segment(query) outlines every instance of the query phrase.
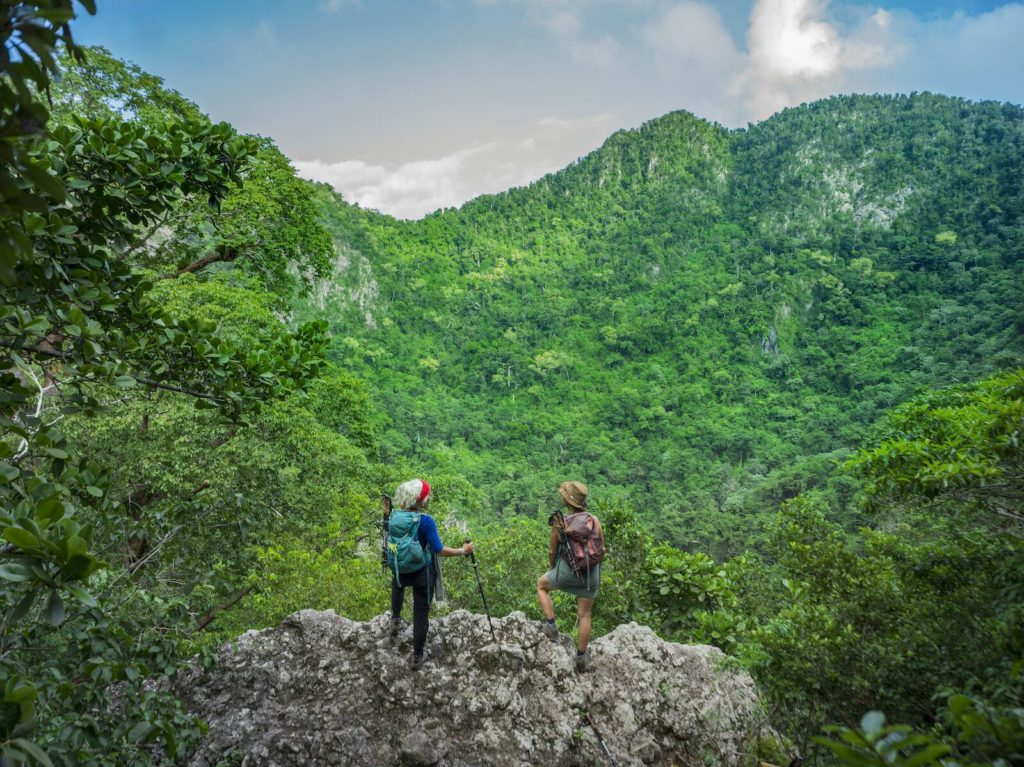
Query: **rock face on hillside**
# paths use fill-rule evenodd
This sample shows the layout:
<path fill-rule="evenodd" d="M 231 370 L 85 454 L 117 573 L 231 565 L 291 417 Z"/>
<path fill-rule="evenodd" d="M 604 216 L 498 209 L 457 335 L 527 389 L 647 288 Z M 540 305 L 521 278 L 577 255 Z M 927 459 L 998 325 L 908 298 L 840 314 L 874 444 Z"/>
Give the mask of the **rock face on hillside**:
<path fill-rule="evenodd" d="M 209 735 L 188 764 L 207 767 L 220 763 L 249 765 L 509 765 L 546 765 L 587 766 L 613 763 L 602 750 L 593 727 L 582 721 L 587 710 L 616 762 L 621 765 L 736 765 L 745 760 L 763 722 L 754 685 L 748 674 L 720 669 L 724 656 L 716 648 L 665 643 L 648 628 L 630 623 L 593 642 L 591 669 L 579 676 L 575 671 L 573 646 L 568 636 L 555 643 L 545 637 L 538 624 L 517 613 L 493 622 L 501 646 L 492 642 L 486 617 L 460 611 L 432 621 L 426 665 L 419 671 L 410 671 L 411 629 L 391 640 L 387 615 L 362 624 L 328 612 L 303 611 L 290 616 L 279 628 L 247 633 L 223 649 L 213 669 L 189 668 L 174 683 L 190 710 L 210 723 Z"/>

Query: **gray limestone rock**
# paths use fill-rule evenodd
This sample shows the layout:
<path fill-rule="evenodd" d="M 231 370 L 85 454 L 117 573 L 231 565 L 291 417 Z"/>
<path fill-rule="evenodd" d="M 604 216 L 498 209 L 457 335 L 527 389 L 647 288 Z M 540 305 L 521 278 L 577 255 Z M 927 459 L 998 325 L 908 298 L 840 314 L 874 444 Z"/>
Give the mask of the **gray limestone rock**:
<path fill-rule="evenodd" d="M 173 685 L 191 711 L 209 723 L 209 734 L 187 762 L 194 767 L 212 767 L 220 762 L 244 765 L 341 765 L 442 767 L 552 765 L 575 767 L 609 764 L 586 711 L 619 765 L 739 765 L 748 761 L 756 737 L 767 732 L 753 680 L 745 673 L 723 668 L 724 654 L 709 646 L 686 646 L 662 641 L 646 626 L 626 624 L 591 643 L 592 659 L 588 673 L 576 674 L 573 647 L 567 636 L 554 643 L 545 637 L 539 623 L 517 613 L 493 621 L 500 643 L 493 643 L 485 617 L 459 610 L 431 622 L 427 662 L 420 671 L 410 671 L 411 641 L 405 634 L 392 641 L 388 615 L 361 624 L 328 612 L 304 611 L 292 615 L 275 629 L 247 633 L 223 649 L 209 671 L 194 664 L 178 675 Z"/>

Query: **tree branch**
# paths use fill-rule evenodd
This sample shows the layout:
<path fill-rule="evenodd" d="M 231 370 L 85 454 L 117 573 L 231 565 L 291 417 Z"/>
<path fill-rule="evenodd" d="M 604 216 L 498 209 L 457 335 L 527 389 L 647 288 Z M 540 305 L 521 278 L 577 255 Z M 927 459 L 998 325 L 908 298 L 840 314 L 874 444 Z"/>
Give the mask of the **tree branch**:
<path fill-rule="evenodd" d="M 197 633 L 204 630 L 209 625 L 213 622 L 218 615 L 234 606 L 250 593 L 256 589 L 255 585 L 250 585 L 237 593 L 228 600 L 214 607 L 197 623 L 193 633 Z"/>
<path fill-rule="evenodd" d="M 216 448 L 224 444 L 234 437 L 237 432 L 237 428 L 235 426 L 231 426 L 226 432 L 226 433 L 209 441 L 210 448 Z"/>
<path fill-rule="evenodd" d="M 235 250 L 224 246 L 221 251 L 199 259 L 192 263 L 178 270 L 175 273 L 164 276 L 177 278 L 186 273 L 193 273 L 198 271 L 213 263 L 220 262 L 230 262 L 235 260 L 240 254 Z"/>
<path fill-rule="evenodd" d="M 223 398 L 216 395 L 167 384 L 140 377 L 136 375 L 135 380 L 141 384 L 154 388 L 185 394 L 197 398 L 210 400 L 219 402 Z"/>
<path fill-rule="evenodd" d="M 63 360 L 67 360 L 70 356 L 66 353 L 53 349 L 49 349 L 41 347 L 31 347 L 25 346 L 4 340 L 0 340 L 0 347 L 8 348 L 14 351 L 18 351 L 41 355 Z"/>
<path fill-rule="evenodd" d="M 32 417 L 37 418 L 40 416 L 47 391 L 53 388 L 53 384 L 43 386 L 33 372 L 29 369 L 18 365 L 18 369 L 30 378 L 38 390 L 38 397 L 35 411 Z M 29 451 L 29 438 L 23 437 L 18 450 L 11 459 L 15 464 L 27 455 Z M 21 419 L 16 417 L 16 420 L 21 421 Z"/>
<path fill-rule="evenodd" d="M 120 255 L 122 259 L 126 258 L 145 244 L 156 232 L 159 228 L 167 223 L 171 216 L 171 211 L 168 211 L 163 217 L 153 224 L 153 225 L 144 235 Z"/>

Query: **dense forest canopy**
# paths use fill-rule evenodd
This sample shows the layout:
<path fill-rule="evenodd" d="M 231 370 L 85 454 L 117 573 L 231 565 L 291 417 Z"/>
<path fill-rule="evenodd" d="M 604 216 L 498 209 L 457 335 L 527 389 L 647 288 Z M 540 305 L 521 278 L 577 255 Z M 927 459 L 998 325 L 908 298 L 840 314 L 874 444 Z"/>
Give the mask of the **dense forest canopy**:
<path fill-rule="evenodd" d="M 3 6 L 6 57 L 0 79 L 0 424 L 0 609 L 0 760 L 13 764 L 111 765 L 182 761 L 204 730 L 154 679 L 248 629 L 271 626 L 299 608 L 331 608 L 359 620 L 385 610 L 387 581 L 379 566 L 379 493 L 414 475 L 430 477 L 442 537 L 473 535 L 493 611 L 538 614 L 532 587 L 543 566 L 557 483 L 575 477 L 588 483 L 610 547 L 594 618 L 597 633 L 637 619 L 671 640 L 714 643 L 756 676 L 778 736 L 750 746 L 750 759 L 913 765 L 1014 763 L 1024 747 L 1024 542 L 1024 369 L 1024 108 L 931 95 L 838 97 L 788 110 L 738 132 L 677 112 L 612 136 L 600 149 L 534 184 L 406 222 L 348 204 L 328 187 L 302 181 L 272 141 L 214 123 L 184 96 L 105 50 L 76 47 L 68 0 Z M 482 610 L 469 568 L 449 569 L 449 606 Z M 829 722 L 844 726 L 829 741 L 815 738 Z M 876 709 L 921 730 L 891 726 Z"/>
<path fill-rule="evenodd" d="M 304 314 L 329 320 L 334 336 L 330 356 L 368 382 L 393 420 L 384 437 L 385 456 L 409 455 L 435 470 L 456 470 L 487 489 L 489 512 L 533 514 L 550 502 L 549 489 L 564 474 L 585 476 L 605 495 L 622 495 L 641 507 L 663 540 L 728 557 L 756 542 L 762 510 L 807 489 L 826 486 L 837 518 L 853 521 L 852 484 L 831 471 L 885 411 L 925 388 L 961 382 L 1019 365 L 1023 355 L 1024 109 L 918 93 L 914 96 L 843 96 L 788 110 L 744 131 L 727 131 L 680 111 L 615 135 L 593 154 L 535 184 L 407 223 L 351 207 L 323 187 L 319 193 L 340 250 L 334 282 L 313 295 Z"/>

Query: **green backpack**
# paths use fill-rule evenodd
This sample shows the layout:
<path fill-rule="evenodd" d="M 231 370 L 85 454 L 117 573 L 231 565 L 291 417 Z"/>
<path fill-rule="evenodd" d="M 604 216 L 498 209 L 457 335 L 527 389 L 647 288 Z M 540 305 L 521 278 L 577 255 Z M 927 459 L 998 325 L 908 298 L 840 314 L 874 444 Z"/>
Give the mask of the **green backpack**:
<path fill-rule="evenodd" d="M 425 551 L 419 540 L 418 535 L 421 514 L 403 510 L 391 512 L 388 522 L 387 549 L 387 560 L 389 568 L 393 571 L 397 580 L 399 575 L 417 571 L 430 562 L 429 552 Z"/>

